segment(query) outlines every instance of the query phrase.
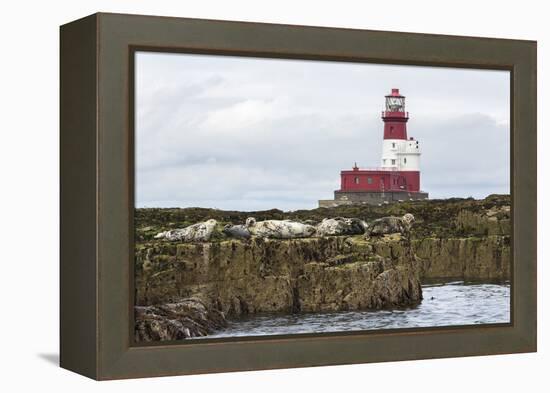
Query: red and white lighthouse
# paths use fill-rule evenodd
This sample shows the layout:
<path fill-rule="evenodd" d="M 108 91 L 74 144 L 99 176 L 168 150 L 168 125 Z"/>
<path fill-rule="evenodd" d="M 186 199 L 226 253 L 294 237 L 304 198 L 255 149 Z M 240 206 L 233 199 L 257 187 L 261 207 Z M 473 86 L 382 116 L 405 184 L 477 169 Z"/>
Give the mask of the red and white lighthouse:
<path fill-rule="evenodd" d="M 427 199 L 429 194 L 420 190 L 420 161 L 421 151 L 419 141 L 407 136 L 407 124 L 409 115 L 405 107 L 405 97 L 399 93 L 399 89 L 394 88 L 389 95 L 385 96 L 385 110 L 381 112 L 384 125 L 381 163 L 379 168 L 361 169 L 355 164 L 351 170 L 341 170 L 341 185 L 339 190 L 335 191 L 335 199 L 330 201 L 319 201 L 320 206 L 331 206 L 343 204 L 358 203 L 376 204 L 393 201 L 417 199 Z"/>

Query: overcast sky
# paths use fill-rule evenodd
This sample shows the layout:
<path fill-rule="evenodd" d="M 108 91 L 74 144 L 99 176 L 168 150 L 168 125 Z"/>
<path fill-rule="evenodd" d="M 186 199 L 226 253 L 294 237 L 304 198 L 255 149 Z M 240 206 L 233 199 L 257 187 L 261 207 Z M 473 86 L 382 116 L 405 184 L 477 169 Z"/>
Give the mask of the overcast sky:
<path fill-rule="evenodd" d="M 501 71 L 348 63 L 141 52 L 136 55 L 136 203 L 138 207 L 205 207 L 240 210 L 316 208 L 318 199 L 332 199 L 334 190 L 340 188 L 339 170 L 351 168 L 356 161 L 360 167 L 375 167 L 380 165 L 383 125 L 380 115 L 384 107 L 384 96 L 396 87 L 407 97 L 406 104 L 409 112 L 408 135 L 419 139 L 423 153 L 421 159 L 421 188 L 429 193 L 431 198 L 468 197 L 482 198 L 492 193 L 509 193 L 509 72 Z"/>

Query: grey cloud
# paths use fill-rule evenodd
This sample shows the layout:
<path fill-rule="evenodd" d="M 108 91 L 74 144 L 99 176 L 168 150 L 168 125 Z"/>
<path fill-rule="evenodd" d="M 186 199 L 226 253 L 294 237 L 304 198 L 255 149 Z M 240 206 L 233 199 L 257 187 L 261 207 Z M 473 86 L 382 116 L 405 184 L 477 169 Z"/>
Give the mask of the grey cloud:
<path fill-rule="evenodd" d="M 506 75 L 482 71 L 363 65 L 296 61 L 241 59 L 159 54 L 138 57 L 136 176 L 138 206 L 198 206 L 245 210 L 313 208 L 318 199 L 330 198 L 339 185 L 339 170 L 350 168 L 355 161 L 362 167 L 379 166 L 382 138 L 382 122 L 380 118 L 384 95 L 392 87 L 400 87 L 407 98 L 410 112 L 409 133 L 423 143 L 422 174 L 423 187 L 434 197 L 469 196 L 482 197 L 491 192 L 508 192 L 508 159 L 509 149 L 507 117 L 508 101 Z"/>

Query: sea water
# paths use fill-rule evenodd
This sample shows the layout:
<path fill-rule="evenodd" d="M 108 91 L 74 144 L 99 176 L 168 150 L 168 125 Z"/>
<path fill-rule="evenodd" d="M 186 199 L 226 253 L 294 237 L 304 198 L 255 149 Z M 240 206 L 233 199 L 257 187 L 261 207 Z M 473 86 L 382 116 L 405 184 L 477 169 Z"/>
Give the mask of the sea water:
<path fill-rule="evenodd" d="M 414 307 L 390 310 L 360 311 L 284 314 L 256 314 L 229 321 L 228 327 L 206 337 L 211 338 L 297 334 L 404 328 L 489 324 L 498 323 L 508 323 L 510 319 L 510 284 L 467 284 L 463 282 L 452 282 L 444 284 L 423 285 L 423 301 Z"/>

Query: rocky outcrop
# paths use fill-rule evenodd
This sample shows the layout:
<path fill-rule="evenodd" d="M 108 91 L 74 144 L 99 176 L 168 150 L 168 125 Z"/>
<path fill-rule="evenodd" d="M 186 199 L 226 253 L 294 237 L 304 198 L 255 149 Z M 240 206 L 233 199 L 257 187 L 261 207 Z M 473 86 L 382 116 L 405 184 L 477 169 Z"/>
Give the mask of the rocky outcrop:
<path fill-rule="evenodd" d="M 137 342 L 156 341 L 177 340 L 194 337 L 201 337 L 209 334 L 216 330 L 226 326 L 227 322 L 223 314 L 217 310 L 207 307 L 204 303 L 197 299 L 185 299 L 177 303 L 172 303 L 155 306 L 141 306 L 135 307 L 135 338 Z"/>
<path fill-rule="evenodd" d="M 224 325 L 224 317 L 231 318 L 250 313 L 273 312 L 310 312 L 391 308 L 415 305 L 422 299 L 421 283 L 431 280 L 506 281 L 510 279 L 511 259 L 510 197 L 494 195 L 483 200 L 461 199 L 408 202 L 386 206 L 352 206 L 285 213 L 277 210 L 253 213 L 262 223 L 273 219 L 278 224 L 290 218 L 299 221 L 288 233 L 310 236 L 314 224 L 319 228 L 325 221 L 327 232 L 311 237 L 285 239 L 262 237 L 250 230 L 254 225 L 234 225 L 244 221 L 249 213 L 201 209 L 139 209 L 136 214 L 135 285 L 136 313 L 136 337 L 139 341 L 177 339 L 204 335 Z M 155 234 L 162 230 L 186 227 L 210 218 L 218 220 L 207 241 L 203 237 L 175 242 L 166 237 L 154 240 Z M 368 223 L 370 228 L 382 227 L 381 233 L 355 234 L 364 230 L 355 230 L 355 222 Z M 414 214 L 414 227 L 404 226 L 402 216 L 410 211 Z M 355 217 L 354 222 L 338 220 L 333 217 Z M 388 222 L 383 219 L 389 216 L 394 221 Z"/>
<path fill-rule="evenodd" d="M 493 207 L 489 209 L 478 212 L 474 212 L 470 210 L 461 210 L 456 217 L 455 224 L 458 232 L 477 236 L 498 235 L 510 235 L 510 231 L 511 227 L 510 222 L 510 206 L 502 206 L 500 207 Z"/>
<path fill-rule="evenodd" d="M 511 260 L 510 251 L 510 236 L 491 235 L 482 237 L 450 238 L 429 238 L 413 241 L 413 248 L 416 256 L 422 263 L 421 276 L 423 280 L 453 280 L 476 281 L 506 281 L 510 279 Z"/>
<path fill-rule="evenodd" d="M 274 220 L 289 220 L 316 225 L 326 218 L 345 217 L 356 218 L 370 223 L 379 218 L 390 216 L 396 216 L 400 217 L 407 213 L 411 213 L 415 219 L 414 226 L 411 234 L 412 238 L 439 237 L 465 237 L 473 235 L 498 234 L 496 233 L 480 233 L 480 229 L 475 222 L 458 217 L 462 214 L 468 214 L 479 215 L 486 218 L 495 217 L 500 224 L 509 227 L 510 209 L 511 201 L 509 195 L 493 195 L 481 200 L 456 198 L 441 200 L 429 200 L 407 201 L 385 205 L 376 206 L 368 205 L 353 205 L 286 212 L 276 209 L 252 212 L 226 211 L 217 209 L 197 208 L 174 208 L 170 209 L 152 208 L 140 208 L 135 210 L 136 241 L 143 242 L 152 240 L 158 232 L 181 228 L 211 219 L 217 220 L 220 226 L 220 232 L 227 225 L 244 224 L 248 217 L 254 217 L 257 221 Z M 218 241 L 227 240 L 227 236 L 212 236 L 209 241 Z M 498 212 L 497 216 L 492 214 Z"/>
<path fill-rule="evenodd" d="M 365 240 L 360 236 L 276 240 L 255 238 L 248 241 L 237 240 L 214 243 L 190 244 L 157 243 L 139 245 L 136 251 L 136 304 L 147 305 L 170 303 L 182 298 L 196 297 L 204 300 L 205 304 L 222 312 L 228 316 L 262 312 L 296 312 L 350 310 L 404 306 L 415 304 L 421 300 L 421 290 L 419 276 L 421 265 L 412 257 L 410 244 L 401 239 L 393 240 L 380 239 L 375 242 Z M 400 250 L 381 255 L 376 252 L 378 248 L 383 251 L 393 247 Z M 399 244 L 399 247 L 386 244 L 387 242 Z"/>
<path fill-rule="evenodd" d="M 386 236 L 383 241 L 373 242 L 373 249 L 379 256 L 396 258 L 401 261 L 404 259 L 413 258 L 418 267 L 421 282 L 435 281 L 442 282 L 454 281 L 505 282 L 510 280 L 511 259 L 510 236 L 492 235 L 479 237 L 445 238 L 434 238 L 416 239 L 411 241 L 410 255 L 397 234 L 393 238 Z"/>
<path fill-rule="evenodd" d="M 358 262 L 340 266 L 327 267 L 322 264 L 311 263 L 305 266 L 304 274 L 298 277 L 298 295 L 300 299 L 300 306 L 299 311 L 334 311 L 391 308 L 416 304 L 422 299 L 422 293 L 418 276 L 409 269 L 402 266 L 396 266 L 383 260 L 376 260 L 368 262 Z"/>
<path fill-rule="evenodd" d="M 501 282 L 510 280 L 511 274 L 511 212 L 509 204 L 502 204 L 502 199 L 494 196 L 488 198 L 481 203 L 471 205 L 458 211 L 455 218 L 450 220 L 450 226 L 454 234 L 438 237 L 430 236 L 423 238 L 417 238 L 412 242 L 414 253 L 422 262 L 422 270 L 421 274 L 423 280 L 450 280 L 457 279 L 467 281 L 496 281 Z"/>

